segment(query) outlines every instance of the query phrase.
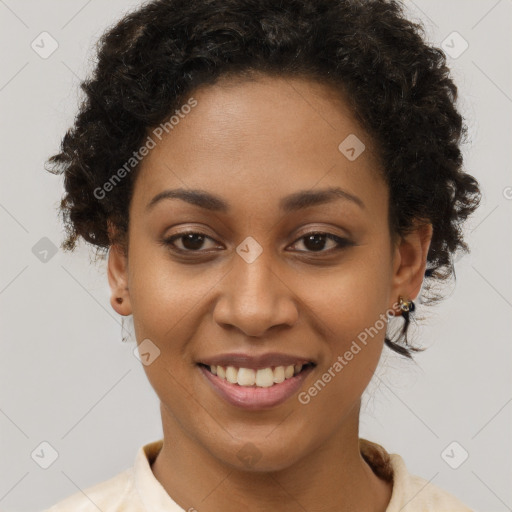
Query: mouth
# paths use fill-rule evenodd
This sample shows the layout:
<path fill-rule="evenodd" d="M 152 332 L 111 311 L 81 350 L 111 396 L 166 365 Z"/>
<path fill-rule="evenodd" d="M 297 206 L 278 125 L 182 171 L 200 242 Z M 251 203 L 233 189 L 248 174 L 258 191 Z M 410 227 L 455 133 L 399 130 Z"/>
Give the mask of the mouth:
<path fill-rule="evenodd" d="M 253 359 L 253 368 L 247 362 L 244 366 L 198 363 L 197 366 L 209 385 L 219 397 L 229 404 L 247 410 L 258 410 L 272 408 L 284 402 L 298 392 L 307 376 L 311 373 L 317 364 L 311 361 L 303 361 L 290 364 L 263 366 L 261 361 L 256 364 Z"/>
<path fill-rule="evenodd" d="M 284 365 L 272 367 L 272 366 L 261 368 L 251 368 L 231 366 L 209 365 L 202 363 L 198 364 L 211 374 L 222 380 L 234 385 L 245 387 L 267 388 L 275 386 L 300 374 L 315 366 L 313 362 L 302 363 L 288 365 Z"/>

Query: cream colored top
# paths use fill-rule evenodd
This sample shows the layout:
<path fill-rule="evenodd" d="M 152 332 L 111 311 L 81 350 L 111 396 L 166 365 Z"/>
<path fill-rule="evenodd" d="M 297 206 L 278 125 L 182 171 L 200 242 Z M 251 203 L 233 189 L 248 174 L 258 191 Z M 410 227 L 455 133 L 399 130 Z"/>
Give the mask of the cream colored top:
<path fill-rule="evenodd" d="M 42 512 L 114 512 L 184 512 L 183 508 L 176 504 L 153 474 L 151 466 L 163 444 L 163 438 L 140 447 L 132 467 L 105 481 L 91 486 L 68 497 Z M 361 438 L 359 442 L 361 454 L 376 474 L 382 478 L 393 481 L 392 497 L 385 512 L 474 512 L 452 495 L 424 479 L 409 473 L 402 458 L 397 454 L 388 454 L 382 446 Z M 185 512 L 194 512 L 194 507 Z"/>

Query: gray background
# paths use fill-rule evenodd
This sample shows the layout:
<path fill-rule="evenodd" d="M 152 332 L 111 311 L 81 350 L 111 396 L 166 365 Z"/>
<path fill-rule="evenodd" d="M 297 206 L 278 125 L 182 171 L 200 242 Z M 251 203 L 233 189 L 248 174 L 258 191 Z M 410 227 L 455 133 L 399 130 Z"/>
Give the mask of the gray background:
<path fill-rule="evenodd" d="M 136 342 L 121 343 L 121 318 L 110 308 L 105 263 L 91 264 L 89 249 L 82 245 L 74 255 L 44 253 L 43 249 L 59 245 L 64 232 L 55 212 L 62 193 L 61 179 L 44 171 L 43 162 L 56 150 L 76 111 L 79 82 L 91 68 L 92 46 L 106 27 L 140 2 L 88 0 L 46 1 L 0 0 L 2 66 L 0 78 L 1 152 L 0 223 L 1 227 L 0 276 L 0 509 L 14 511 L 40 510 L 75 492 L 106 479 L 132 465 L 138 446 L 162 437 L 157 399 L 133 351 Z M 417 343 L 430 348 L 411 364 L 386 350 L 364 399 L 360 434 L 383 445 L 388 451 L 402 455 L 410 471 L 453 493 L 478 511 L 512 511 L 512 371 L 512 300 L 511 175 L 512 74 L 511 67 L 512 0 L 417 0 L 407 3 L 412 18 L 424 21 L 430 41 L 439 46 L 445 39 L 451 47 L 449 61 L 460 92 L 460 105 L 470 128 L 471 143 L 464 146 L 467 170 L 480 180 L 484 196 L 479 211 L 467 226 L 466 235 L 473 252 L 457 262 L 457 281 L 442 304 L 427 311 L 428 318 L 415 330 Z M 56 52 L 43 59 L 30 45 L 45 30 L 59 43 Z M 58 458 L 46 470 L 39 466 L 47 461 L 30 454 L 39 453 L 45 440 L 58 452 Z M 456 30 L 470 46 L 459 56 L 463 41 L 452 33 Z M 470 456 L 460 466 L 465 450 Z M 51 48 L 49 39 L 45 39 L 45 50 Z M 455 440 L 454 450 L 444 451 Z"/>

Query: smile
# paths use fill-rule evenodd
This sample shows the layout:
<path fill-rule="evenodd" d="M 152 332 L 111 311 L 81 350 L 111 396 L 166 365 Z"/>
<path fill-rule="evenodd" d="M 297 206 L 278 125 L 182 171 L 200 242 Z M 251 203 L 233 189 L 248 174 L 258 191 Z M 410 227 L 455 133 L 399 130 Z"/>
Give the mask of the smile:
<path fill-rule="evenodd" d="M 255 369 L 249 368 L 229 366 L 225 367 L 216 365 L 205 366 L 213 375 L 232 384 L 238 384 L 239 386 L 250 387 L 268 388 L 281 383 L 288 379 L 290 379 L 301 372 L 305 366 L 312 365 L 312 363 L 307 363 L 306 365 L 300 364 Z"/>
<path fill-rule="evenodd" d="M 283 403 L 299 391 L 305 378 L 309 375 L 316 365 L 312 363 L 266 367 L 257 369 L 253 368 L 215 365 L 207 365 L 199 362 L 198 367 L 213 391 L 226 402 L 238 408 L 253 410 L 267 409 Z"/>

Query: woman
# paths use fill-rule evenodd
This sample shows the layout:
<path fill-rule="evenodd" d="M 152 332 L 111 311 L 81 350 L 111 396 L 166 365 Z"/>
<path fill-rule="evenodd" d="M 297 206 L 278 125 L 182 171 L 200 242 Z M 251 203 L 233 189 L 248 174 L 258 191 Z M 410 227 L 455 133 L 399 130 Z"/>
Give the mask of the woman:
<path fill-rule="evenodd" d="M 459 228 L 480 202 L 478 182 L 463 171 L 459 146 L 465 127 L 455 105 L 457 92 L 441 51 L 424 43 L 421 27 L 407 20 L 399 3 L 389 0 L 294 0 L 283 3 L 266 0 L 156 0 L 125 16 L 101 38 L 95 74 L 81 85 L 87 95 L 73 126 L 62 140 L 61 152 L 50 159 L 50 171 L 64 174 L 66 194 L 60 204 L 68 235 L 62 248 L 73 251 L 79 236 L 107 255 L 112 307 L 122 316 L 132 315 L 141 361 L 160 402 L 164 438 L 140 448 L 133 468 L 62 501 L 49 511 L 235 510 L 408 511 L 470 511 L 458 498 L 408 472 L 401 457 L 358 435 L 361 396 L 371 379 L 384 346 L 412 359 L 407 333 L 420 289 L 426 298 L 432 286 L 452 275 L 455 250 L 468 250 Z"/>

